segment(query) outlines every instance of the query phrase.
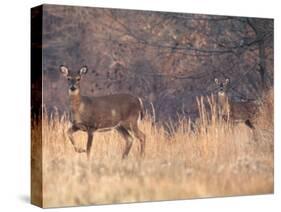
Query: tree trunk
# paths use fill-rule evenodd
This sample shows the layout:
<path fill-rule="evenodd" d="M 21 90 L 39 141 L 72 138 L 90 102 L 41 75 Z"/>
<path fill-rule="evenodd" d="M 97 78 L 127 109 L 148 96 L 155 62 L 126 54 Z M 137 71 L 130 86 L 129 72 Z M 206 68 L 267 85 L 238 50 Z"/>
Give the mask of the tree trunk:
<path fill-rule="evenodd" d="M 266 78 L 265 80 L 266 74 L 266 69 L 265 52 L 265 47 L 264 42 L 265 41 L 261 40 L 258 45 L 259 45 L 259 70 L 258 70 L 260 74 L 262 86 L 262 89 L 265 89 L 266 87 Z"/>

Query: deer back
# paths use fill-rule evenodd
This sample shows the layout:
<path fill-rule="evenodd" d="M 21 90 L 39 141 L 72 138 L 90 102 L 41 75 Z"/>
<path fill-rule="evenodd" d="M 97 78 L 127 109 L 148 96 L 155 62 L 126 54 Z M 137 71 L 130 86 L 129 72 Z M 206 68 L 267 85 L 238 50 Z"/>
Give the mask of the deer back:
<path fill-rule="evenodd" d="M 228 103 L 230 104 L 230 117 L 235 120 L 245 120 L 254 118 L 258 110 L 258 106 L 253 102 L 236 102 L 232 101 Z"/>

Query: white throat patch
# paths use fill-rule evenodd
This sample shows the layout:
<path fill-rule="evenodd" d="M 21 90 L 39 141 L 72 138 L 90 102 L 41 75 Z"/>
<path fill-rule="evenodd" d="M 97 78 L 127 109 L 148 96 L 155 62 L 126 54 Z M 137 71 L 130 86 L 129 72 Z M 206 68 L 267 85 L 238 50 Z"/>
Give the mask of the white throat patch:
<path fill-rule="evenodd" d="M 220 96 L 225 96 L 225 92 L 221 91 L 219 91 L 218 94 Z"/>
<path fill-rule="evenodd" d="M 69 95 L 73 96 L 74 95 L 78 95 L 79 94 L 79 90 L 77 89 L 76 89 L 73 91 L 72 92 L 69 88 L 68 93 L 69 91 Z"/>

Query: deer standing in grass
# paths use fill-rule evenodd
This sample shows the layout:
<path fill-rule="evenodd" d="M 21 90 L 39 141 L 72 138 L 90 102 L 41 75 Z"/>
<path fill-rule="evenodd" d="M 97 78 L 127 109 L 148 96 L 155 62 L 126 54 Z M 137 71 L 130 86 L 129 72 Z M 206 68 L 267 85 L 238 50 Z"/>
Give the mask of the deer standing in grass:
<path fill-rule="evenodd" d="M 128 155 L 132 145 L 133 139 L 132 135 L 136 137 L 140 142 L 140 154 L 143 155 L 145 147 L 145 134 L 138 129 L 138 121 L 142 119 L 144 115 L 143 104 L 140 98 L 127 94 L 117 94 L 97 97 L 83 96 L 81 95 L 80 86 L 80 79 L 86 74 L 88 70 L 86 66 L 83 66 L 77 73 L 70 70 L 65 66 L 60 66 L 60 72 L 68 79 L 68 91 L 70 103 L 71 121 L 72 126 L 68 129 L 67 134 L 76 152 L 81 153 L 86 151 L 89 160 L 94 132 L 103 131 L 107 131 L 112 129 L 116 129 L 124 139 L 126 141 L 125 149 L 121 158 L 126 158 Z M 87 149 L 77 148 L 72 134 L 79 130 L 84 131 L 88 133 Z"/>
<path fill-rule="evenodd" d="M 236 123 L 242 122 L 246 124 L 250 129 L 254 130 L 255 128 L 253 122 L 253 120 L 258 110 L 258 107 L 256 103 L 252 101 L 242 101 L 238 102 L 232 101 L 228 98 L 227 93 L 228 88 L 230 80 L 227 78 L 223 80 L 219 81 L 216 77 L 215 82 L 218 87 L 217 86 L 218 92 L 218 101 L 219 109 L 223 118 L 226 119 L 230 118 L 229 119 L 231 122 Z"/>

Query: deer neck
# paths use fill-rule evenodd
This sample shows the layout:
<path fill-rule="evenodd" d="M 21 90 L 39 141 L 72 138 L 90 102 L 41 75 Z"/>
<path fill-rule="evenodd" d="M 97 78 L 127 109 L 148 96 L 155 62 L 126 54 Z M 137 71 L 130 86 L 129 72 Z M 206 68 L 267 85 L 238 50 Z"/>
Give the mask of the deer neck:
<path fill-rule="evenodd" d="M 73 92 L 69 92 L 70 104 L 70 108 L 72 113 L 77 113 L 79 112 L 79 108 L 81 103 L 81 99 L 80 90 L 78 89 Z"/>
<path fill-rule="evenodd" d="M 218 101 L 220 105 L 225 105 L 223 104 L 227 103 L 228 99 L 226 93 L 224 92 L 218 92 Z"/>
<path fill-rule="evenodd" d="M 224 92 L 218 92 L 218 103 L 220 107 L 220 108 L 223 112 L 227 112 L 229 109 L 229 103 L 227 94 Z"/>

